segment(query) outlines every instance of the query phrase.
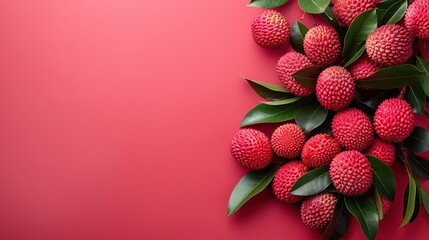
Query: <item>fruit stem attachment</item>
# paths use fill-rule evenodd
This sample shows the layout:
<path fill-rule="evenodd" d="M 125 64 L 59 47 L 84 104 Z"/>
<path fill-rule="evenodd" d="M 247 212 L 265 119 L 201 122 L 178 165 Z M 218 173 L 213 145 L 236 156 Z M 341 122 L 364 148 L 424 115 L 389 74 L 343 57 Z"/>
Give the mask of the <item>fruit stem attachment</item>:
<path fill-rule="evenodd" d="M 403 99 L 405 96 L 407 88 L 406 86 L 402 87 L 400 90 L 400 94 L 398 96 L 399 99 Z"/>

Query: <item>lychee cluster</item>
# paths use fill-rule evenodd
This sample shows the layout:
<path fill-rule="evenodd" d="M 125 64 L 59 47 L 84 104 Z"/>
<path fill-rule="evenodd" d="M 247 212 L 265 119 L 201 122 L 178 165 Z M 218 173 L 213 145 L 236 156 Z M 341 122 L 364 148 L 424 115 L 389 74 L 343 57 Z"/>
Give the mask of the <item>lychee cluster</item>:
<path fill-rule="evenodd" d="M 398 96 L 397 91 L 393 94 L 380 98 L 378 106 L 374 107 L 374 101 L 363 108 L 365 92 L 369 95 L 374 94 L 367 89 L 355 87 L 361 85 L 363 81 L 372 81 L 375 76 L 381 75 L 384 68 L 403 64 L 413 60 L 413 42 L 415 38 L 429 39 L 429 0 L 416 0 L 409 7 L 405 15 L 403 23 L 382 25 L 370 33 L 366 41 L 361 43 L 365 51 L 360 52 L 351 65 L 345 64 L 348 60 L 343 56 L 342 38 L 333 27 L 320 25 L 309 28 L 302 40 L 302 48 L 300 52 L 290 51 L 283 54 L 277 62 L 276 73 L 281 85 L 290 93 L 307 101 L 326 112 L 323 128 L 330 127 L 331 131 L 324 129 L 319 125 L 310 130 L 297 119 L 297 124 L 290 122 L 280 123 L 269 137 L 260 131 L 248 128 L 238 130 L 231 143 L 231 153 L 236 162 L 242 166 L 252 170 L 262 169 L 269 165 L 273 158 L 282 161 L 273 177 L 271 188 L 276 198 L 287 204 L 301 204 L 301 217 L 304 224 L 313 229 L 324 230 L 332 220 L 338 195 L 351 196 L 371 195 L 373 183 L 372 155 L 391 168 L 396 158 L 395 143 L 400 143 L 407 139 L 413 131 L 414 123 L 413 107 L 404 99 L 406 88 Z M 257 45 L 266 48 L 282 47 L 290 38 L 289 24 L 285 16 L 275 10 L 267 10 L 255 17 L 251 28 L 253 37 Z M 333 12 L 341 26 L 349 27 L 359 14 L 376 8 L 380 0 L 338 0 L 334 2 Z M 332 185 L 328 188 L 321 189 L 316 195 L 303 197 L 295 190 L 300 184 L 295 183 L 306 174 L 302 181 L 311 176 L 308 172 L 316 168 L 325 171 L 325 176 L 330 178 Z M 380 195 L 384 215 L 389 209 L 392 202 Z M 314 75 L 303 80 L 306 76 L 299 78 L 299 74 L 307 71 Z M 314 83 L 301 82 L 310 79 Z"/>

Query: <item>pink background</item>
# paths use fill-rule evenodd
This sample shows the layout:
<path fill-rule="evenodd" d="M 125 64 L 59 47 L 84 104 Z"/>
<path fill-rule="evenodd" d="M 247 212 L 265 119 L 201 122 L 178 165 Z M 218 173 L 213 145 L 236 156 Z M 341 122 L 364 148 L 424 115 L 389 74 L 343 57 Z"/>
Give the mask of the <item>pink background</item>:
<path fill-rule="evenodd" d="M 252 200 L 232 217 L 226 217 L 226 208 L 231 190 L 246 171 L 233 161 L 229 153 L 229 142 L 246 112 L 261 100 L 240 77 L 239 73 L 261 80 L 276 83 L 275 62 L 288 49 L 264 50 L 254 45 L 250 33 L 250 22 L 262 10 L 246 7 L 247 0 L 181 1 L 103 0 L 0 0 L 0 239 L 44 239 L 272 239 L 319 239 L 320 232 L 307 229 L 300 221 L 298 208 L 286 206 L 274 199 L 270 190 Z M 381 224 L 378 239 L 427 239 L 429 218 L 423 211 L 414 223 L 397 231 L 402 219 L 402 197 L 406 182 L 405 171 L 395 166 L 398 179 L 398 194 L 392 210 Z M 292 0 L 281 10 L 291 22 L 302 15 L 296 0 Z M 363 239 L 363 234 L 353 219 L 347 239 Z M 311 19 L 307 15 L 304 22 L 311 27 Z M 424 184 L 429 190 L 429 181 Z"/>

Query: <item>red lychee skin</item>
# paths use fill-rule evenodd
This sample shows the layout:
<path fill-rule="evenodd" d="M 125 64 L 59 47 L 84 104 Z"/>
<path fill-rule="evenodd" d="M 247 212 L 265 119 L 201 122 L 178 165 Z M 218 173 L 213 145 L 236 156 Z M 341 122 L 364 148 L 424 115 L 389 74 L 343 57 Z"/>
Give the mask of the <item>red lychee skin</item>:
<path fill-rule="evenodd" d="M 320 230 L 325 228 L 331 221 L 333 217 L 334 210 L 337 200 L 334 194 L 328 192 L 324 192 L 309 198 L 304 201 L 301 206 L 301 218 L 304 224 L 313 229 Z"/>
<path fill-rule="evenodd" d="M 329 165 L 331 161 L 341 150 L 340 146 L 337 141 L 327 134 L 318 134 L 309 139 L 305 144 L 303 148 L 301 156 L 303 163 L 310 167 L 315 168 Z"/>
<path fill-rule="evenodd" d="M 401 64 L 406 62 L 411 56 L 413 52 L 413 45 L 412 47 L 413 38 L 409 31 L 405 28 L 399 25 L 393 24 L 385 25 L 378 28 L 371 33 L 367 39 L 366 44 L 366 50 L 369 57 L 375 62 L 385 66 L 392 66 Z"/>
<path fill-rule="evenodd" d="M 304 197 L 300 196 L 295 196 L 290 193 L 293 186 L 297 180 L 299 178 L 308 172 L 309 168 L 304 164 L 300 161 L 295 160 L 286 163 L 282 167 L 278 169 L 274 177 L 272 186 L 274 195 L 280 200 L 285 203 L 295 203 L 300 201 Z"/>
<path fill-rule="evenodd" d="M 267 166 L 270 162 L 272 158 L 272 152 L 269 138 L 263 133 L 257 130 L 253 129 L 240 129 L 234 136 L 231 142 L 230 151 L 235 161 L 244 167 L 254 170 L 261 169 Z"/>
<path fill-rule="evenodd" d="M 392 166 L 393 163 L 395 159 L 396 154 L 394 145 L 391 142 L 385 141 L 379 138 L 375 138 L 370 146 L 366 151 L 366 154 L 369 154 L 374 156 L 378 158 L 382 161 L 388 166 Z"/>
<path fill-rule="evenodd" d="M 293 158 L 299 155 L 302 149 L 305 142 L 305 136 L 303 132 L 299 126 L 295 124 L 289 124 L 285 124 L 278 127 L 273 133 L 271 139 L 271 144 L 274 151 L 278 156 L 286 158 Z"/>
<path fill-rule="evenodd" d="M 382 209 L 383 215 L 386 215 L 389 211 L 392 203 L 391 201 L 387 199 L 382 196 L 380 196 L 381 201 L 382 205 Z"/>
<path fill-rule="evenodd" d="M 410 135 L 413 129 L 414 121 L 414 116 L 412 107 L 404 100 L 396 98 L 392 98 L 384 101 L 379 105 L 376 111 L 374 119 L 374 128 L 376 132 L 383 140 L 387 141 L 396 142 L 400 142 L 406 138 Z"/>
<path fill-rule="evenodd" d="M 349 67 L 349 71 L 351 75 L 354 80 L 362 79 L 370 76 L 374 73 L 382 68 L 383 67 L 374 62 L 366 55 L 365 55 L 355 62 Z"/>
<path fill-rule="evenodd" d="M 362 13 L 369 10 L 374 9 L 375 9 L 377 3 L 373 0 L 337 0 L 335 4 L 334 3 L 333 11 L 340 25 L 348 27 L 357 16 Z"/>
<path fill-rule="evenodd" d="M 361 111 L 354 108 L 350 108 L 337 113 L 334 117 L 332 121 L 332 131 L 335 138 L 341 146 L 349 150 L 355 150 L 360 151 L 365 149 L 370 146 L 373 140 L 373 134 L 372 125 L 370 119 Z"/>
<path fill-rule="evenodd" d="M 287 43 L 289 39 L 290 35 L 290 26 L 288 22 L 284 16 L 279 12 L 274 10 L 267 10 L 256 16 L 252 23 L 251 28 L 252 35 L 255 43 L 264 48 L 276 48 L 281 46 Z"/>
<path fill-rule="evenodd" d="M 333 66 L 324 70 L 319 76 L 317 80 L 316 87 L 316 92 L 317 98 L 321 105 L 327 109 L 334 111 L 338 111 L 346 107 L 350 104 L 352 100 L 354 95 L 355 85 L 354 81 L 351 75 L 345 68 L 338 66 Z"/>
<path fill-rule="evenodd" d="M 333 184 L 338 191 L 343 194 L 349 196 L 357 196 L 361 195 L 367 191 L 371 187 L 373 178 L 372 171 L 370 164 L 366 157 L 362 153 L 352 150 L 342 152 L 335 157 L 332 161 L 330 165 L 330 176 Z"/>
<path fill-rule="evenodd" d="M 320 25 L 310 29 L 305 35 L 303 44 L 305 53 L 309 60 L 316 65 L 320 65 L 325 66 L 332 65 L 339 57 L 341 53 L 341 43 L 338 35 L 336 31 L 332 28 L 325 26 Z"/>
<path fill-rule="evenodd" d="M 302 54 L 295 52 L 289 52 L 280 58 L 277 64 L 277 75 L 279 79 L 282 84 L 282 86 L 297 96 L 303 97 L 311 95 L 314 91 L 314 89 L 304 87 L 297 82 L 295 80 L 291 75 L 300 70 L 312 65 L 312 64 L 308 58 Z"/>
<path fill-rule="evenodd" d="M 416 0 L 409 6 L 406 12 L 405 17 L 405 27 L 417 37 L 423 39 L 429 39 L 429 0 Z"/>

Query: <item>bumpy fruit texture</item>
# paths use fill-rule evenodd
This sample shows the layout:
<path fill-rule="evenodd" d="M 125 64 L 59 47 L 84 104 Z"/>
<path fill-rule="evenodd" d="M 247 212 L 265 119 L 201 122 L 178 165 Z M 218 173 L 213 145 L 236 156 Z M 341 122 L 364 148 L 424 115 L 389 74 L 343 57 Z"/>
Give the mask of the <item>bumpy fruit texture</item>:
<path fill-rule="evenodd" d="M 429 0 L 416 0 L 409 6 L 405 15 L 405 25 L 408 30 L 415 36 L 422 39 L 429 39 Z"/>
<path fill-rule="evenodd" d="M 254 40 L 260 47 L 267 48 L 276 48 L 281 46 L 287 43 L 289 39 L 290 35 L 290 26 L 286 19 L 282 14 L 277 11 L 273 10 L 267 10 L 256 16 L 252 23 L 251 28 L 252 35 Z"/>
<path fill-rule="evenodd" d="M 395 153 L 395 148 L 393 144 L 391 142 L 385 141 L 379 138 L 375 138 L 370 147 L 366 150 L 366 154 L 369 154 L 374 156 L 378 158 L 382 161 L 388 166 L 392 166 L 393 163 L 395 159 L 396 154 Z"/>
<path fill-rule="evenodd" d="M 341 43 L 338 35 L 336 31 L 332 28 L 325 26 L 320 26 L 312 27 L 305 35 L 303 44 L 305 53 L 309 60 L 313 63 L 317 65 L 321 65 L 326 66 L 334 64 L 339 57 L 341 53 Z"/>
<path fill-rule="evenodd" d="M 293 186 L 297 180 L 299 178 L 308 172 L 309 168 L 300 161 L 290 161 L 285 164 L 280 168 L 277 171 L 274 177 L 272 186 L 274 195 L 280 200 L 285 203 L 295 203 L 300 201 L 304 197 L 292 195 L 290 192 Z"/>
<path fill-rule="evenodd" d="M 285 124 L 278 127 L 273 133 L 271 139 L 271 143 L 274 151 L 278 156 L 286 158 L 293 158 L 299 155 L 302 149 L 305 142 L 305 136 L 303 132 L 299 126 L 295 124 Z"/>
<path fill-rule="evenodd" d="M 336 16 L 338 21 L 341 26 L 345 26 L 348 27 L 356 17 L 360 14 L 364 12 L 375 8 L 377 3 L 377 1 L 371 0 L 337 0 L 333 8 L 334 15 Z"/>
<path fill-rule="evenodd" d="M 349 67 L 349 71 L 353 79 L 356 80 L 362 79 L 368 77 L 377 71 L 381 69 L 381 66 L 373 61 L 366 55 L 365 55 L 355 62 Z"/>
<path fill-rule="evenodd" d="M 386 215 L 389 211 L 392 203 L 391 201 L 387 199 L 382 196 L 380 196 L 381 201 L 382 205 L 382 209 L 383 215 Z"/>
<path fill-rule="evenodd" d="M 361 111 L 354 108 L 350 108 L 337 113 L 334 117 L 332 121 L 332 131 L 335 138 L 341 146 L 349 150 L 355 150 L 360 151 L 365 149 L 370 146 L 373 140 L 373 134 L 372 125 L 370 119 Z"/>
<path fill-rule="evenodd" d="M 312 168 L 316 168 L 329 165 L 331 161 L 341 150 L 340 146 L 337 141 L 327 134 L 318 134 L 309 139 L 305 144 L 303 148 L 301 156 L 304 163 L 308 166 Z"/>
<path fill-rule="evenodd" d="M 292 76 L 292 74 L 300 70 L 312 65 L 309 59 L 305 56 L 299 53 L 295 52 L 289 52 L 280 58 L 277 64 L 277 75 L 283 87 L 285 88 L 295 95 L 300 97 L 307 96 L 311 95 L 314 91 L 314 89 L 304 87 L 297 82 L 295 80 Z"/>
<path fill-rule="evenodd" d="M 355 85 L 354 81 L 351 75 L 345 68 L 338 66 L 334 66 L 326 69 L 320 74 L 317 80 L 316 87 L 316 92 L 317 98 L 321 105 L 327 109 L 334 111 L 338 111 L 346 107 L 350 104 L 352 100 L 354 95 Z"/>
<path fill-rule="evenodd" d="M 231 143 L 230 147 L 230 151 L 235 161 L 244 167 L 254 170 L 261 169 L 265 167 L 270 163 L 272 156 L 272 152 L 269 138 L 263 133 L 257 130 L 253 129 L 240 129 L 234 136 Z"/>
<path fill-rule="evenodd" d="M 409 31 L 405 28 L 399 25 L 393 24 L 385 25 L 378 28 L 371 33 L 367 39 L 366 44 L 366 50 L 369 57 L 375 62 L 385 66 L 392 66 L 402 64 L 406 62 L 411 56 L 413 52 L 413 45 L 412 47 L 413 38 Z"/>
<path fill-rule="evenodd" d="M 396 98 L 388 99 L 382 102 L 378 107 L 375 114 L 374 121 L 374 128 L 377 134 L 384 140 L 394 142 L 400 142 L 406 138 L 410 135 L 413 129 L 414 121 L 414 116 L 412 107 L 404 100 Z"/>
<path fill-rule="evenodd" d="M 367 191 L 370 187 L 373 179 L 372 170 L 369 162 L 365 156 L 361 153 L 357 151 L 351 150 L 342 152 L 335 157 L 332 161 L 330 165 L 330 176 L 333 184 L 337 190 L 345 195 L 350 196 L 357 196 L 361 195 Z"/>
<path fill-rule="evenodd" d="M 301 218 L 304 224 L 313 229 L 320 230 L 325 229 L 331 221 L 333 217 L 334 210 L 336 202 L 337 202 L 336 197 L 331 193 L 325 192 L 320 194 L 319 194 L 309 198 L 304 201 L 301 206 Z"/>

